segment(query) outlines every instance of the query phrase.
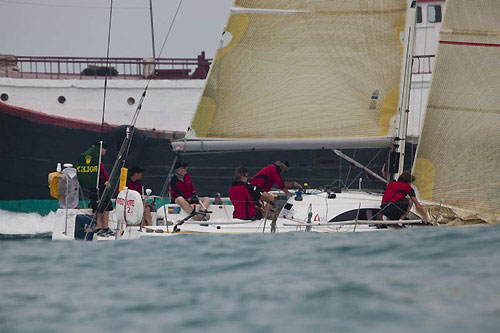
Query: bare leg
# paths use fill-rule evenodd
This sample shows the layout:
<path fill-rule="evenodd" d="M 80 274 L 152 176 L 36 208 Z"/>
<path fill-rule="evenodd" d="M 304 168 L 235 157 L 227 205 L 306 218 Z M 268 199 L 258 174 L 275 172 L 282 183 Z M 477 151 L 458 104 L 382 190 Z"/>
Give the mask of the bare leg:
<path fill-rule="evenodd" d="M 97 218 L 96 227 L 97 229 L 101 229 L 103 228 L 102 226 L 103 214 L 101 213 L 97 213 Z"/>
<path fill-rule="evenodd" d="M 210 198 L 206 197 L 201 197 L 203 198 L 200 198 L 201 203 L 202 203 L 204 208 L 205 208 L 207 211 L 210 205 Z"/>
<path fill-rule="evenodd" d="M 191 213 L 193 210 L 193 206 L 186 201 L 183 197 L 178 197 L 175 199 L 175 203 L 179 205 L 186 213 L 191 214 Z"/>
<path fill-rule="evenodd" d="M 151 209 L 149 205 L 146 205 L 144 208 L 144 211 L 142 223 L 143 228 L 144 226 L 148 226 L 152 225 L 151 220 Z"/>
<path fill-rule="evenodd" d="M 202 197 L 201 200 L 200 198 L 203 208 L 204 206 L 205 212 L 208 212 L 210 204 L 210 198 L 206 197 Z M 210 218 L 210 214 L 206 213 L 205 216 L 205 217 L 208 221 Z"/>
<path fill-rule="evenodd" d="M 263 192 L 263 193 L 260 198 L 261 201 L 270 202 L 268 203 L 274 202 L 275 199 L 274 196 L 267 192 Z"/>
<path fill-rule="evenodd" d="M 103 214 L 103 226 L 105 229 L 109 228 L 109 223 L 108 225 L 109 219 L 109 211 L 105 211 Z"/>

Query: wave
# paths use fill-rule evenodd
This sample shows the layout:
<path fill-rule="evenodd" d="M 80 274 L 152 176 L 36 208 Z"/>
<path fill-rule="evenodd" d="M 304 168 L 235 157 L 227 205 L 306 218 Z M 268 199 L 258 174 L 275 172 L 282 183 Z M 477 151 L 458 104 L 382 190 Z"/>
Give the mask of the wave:
<path fill-rule="evenodd" d="M 52 232 L 56 213 L 52 212 L 46 216 L 42 216 L 36 213 L 22 213 L 0 210 L 0 239 L 26 238 L 41 237 L 48 237 Z"/>

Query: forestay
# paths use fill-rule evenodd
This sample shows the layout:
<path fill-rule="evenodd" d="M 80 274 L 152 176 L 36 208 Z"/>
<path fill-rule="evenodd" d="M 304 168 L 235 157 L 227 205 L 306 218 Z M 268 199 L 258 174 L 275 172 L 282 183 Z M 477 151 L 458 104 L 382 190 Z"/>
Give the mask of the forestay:
<path fill-rule="evenodd" d="M 275 0 L 271 1 L 237 0 L 232 11 L 197 110 L 192 122 L 188 139 L 202 140 L 206 145 L 197 144 L 197 149 L 204 149 L 216 138 L 224 141 L 253 139 L 257 142 L 286 142 L 290 139 L 303 140 L 306 146 L 321 148 L 327 142 L 329 148 L 363 147 L 388 146 L 396 124 L 404 55 L 407 0 L 369 0 L 327 1 Z"/>
<path fill-rule="evenodd" d="M 442 27 L 426 114 L 414 169 L 417 180 L 416 184 L 422 199 L 437 202 L 443 200 L 444 205 L 461 208 L 482 214 L 486 221 L 498 221 L 500 214 L 500 174 L 498 170 L 500 163 L 500 95 L 499 91 L 500 81 L 500 1 L 496 0 L 471 1 L 466 0 L 447 1 L 445 15 Z"/>

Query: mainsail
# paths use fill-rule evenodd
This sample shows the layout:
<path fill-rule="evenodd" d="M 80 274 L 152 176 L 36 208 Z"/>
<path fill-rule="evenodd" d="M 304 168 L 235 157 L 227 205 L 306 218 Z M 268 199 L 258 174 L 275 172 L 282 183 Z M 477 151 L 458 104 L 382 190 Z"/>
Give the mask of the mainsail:
<path fill-rule="evenodd" d="M 499 133 L 500 123 L 500 1 L 496 0 L 471 1 L 467 0 L 447 1 L 440 38 L 424 124 L 420 139 L 414 171 L 417 179 L 416 183 L 421 199 L 437 202 L 442 201 L 444 205 L 455 207 L 481 214 L 486 221 L 498 221 L 500 214 L 500 137 Z"/>
<path fill-rule="evenodd" d="M 338 1 L 290 0 L 236 0 L 229 19 L 223 39 L 212 66 L 205 88 L 185 142 L 194 139 L 197 143 L 195 149 L 207 148 L 214 142 L 235 142 L 255 148 L 289 149 L 322 148 L 388 147 L 395 130 L 404 67 L 406 15 L 410 2 L 406 0 L 360 0 Z"/>

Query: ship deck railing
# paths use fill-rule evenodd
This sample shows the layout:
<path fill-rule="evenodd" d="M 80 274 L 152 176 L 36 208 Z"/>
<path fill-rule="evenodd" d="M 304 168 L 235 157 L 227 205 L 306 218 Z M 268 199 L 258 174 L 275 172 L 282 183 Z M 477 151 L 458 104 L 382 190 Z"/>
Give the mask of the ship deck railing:
<path fill-rule="evenodd" d="M 0 77 L 36 79 L 104 79 L 107 73 L 109 79 L 128 79 L 132 80 L 151 79 L 206 79 L 212 60 L 204 57 L 206 53 L 202 52 L 197 58 L 136 58 L 114 57 L 107 58 L 103 57 L 72 57 L 50 56 L 0 56 Z"/>

